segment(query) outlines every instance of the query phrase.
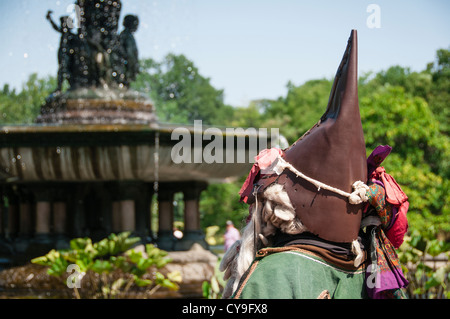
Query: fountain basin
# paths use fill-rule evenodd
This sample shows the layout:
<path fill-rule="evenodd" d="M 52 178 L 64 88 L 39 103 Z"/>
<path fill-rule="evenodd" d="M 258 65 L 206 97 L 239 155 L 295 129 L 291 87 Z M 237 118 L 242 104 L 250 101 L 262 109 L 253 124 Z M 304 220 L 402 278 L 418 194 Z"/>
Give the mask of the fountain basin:
<path fill-rule="evenodd" d="M 179 126 L 138 124 L 90 124 L 42 125 L 36 124 L 25 126 L 3 126 L 0 130 L 0 177 L 10 182 L 57 181 L 95 181 L 130 180 L 155 181 L 155 176 L 161 181 L 192 181 L 223 182 L 246 174 L 253 163 L 226 163 L 225 152 L 222 163 L 193 163 L 174 163 L 171 152 L 173 147 L 178 143 L 179 139 L 172 139 L 172 132 Z M 244 152 L 247 159 L 249 149 L 239 149 L 236 142 L 232 152 Z M 193 127 L 183 126 L 195 134 Z M 155 152 L 159 155 L 158 163 L 155 163 Z M 207 145 L 207 141 L 203 141 L 201 146 Z M 159 146 L 155 146 L 156 139 Z"/>

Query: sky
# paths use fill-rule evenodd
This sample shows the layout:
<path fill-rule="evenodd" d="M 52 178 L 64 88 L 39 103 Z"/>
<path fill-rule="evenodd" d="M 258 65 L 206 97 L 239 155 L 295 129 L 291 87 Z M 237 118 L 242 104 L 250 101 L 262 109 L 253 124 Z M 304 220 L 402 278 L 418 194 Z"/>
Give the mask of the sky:
<path fill-rule="evenodd" d="M 450 0 L 326 0 L 322 1 L 284 0 L 122 0 L 121 20 L 127 14 L 139 15 L 140 24 L 135 36 L 141 58 L 150 57 L 160 62 L 168 53 L 183 54 L 195 64 L 201 75 L 208 77 L 215 88 L 224 90 L 225 103 L 235 106 L 246 106 L 252 100 L 265 98 L 274 99 L 286 95 L 288 81 L 298 86 L 311 79 L 333 78 L 346 46 L 350 31 L 355 28 L 358 32 L 359 76 L 369 72 L 378 72 L 395 65 L 409 67 L 414 71 L 422 71 L 429 62 L 434 62 L 437 49 L 450 48 Z M 75 0 L 0 0 L 0 87 L 7 83 L 19 90 L 34 71 L 41 77 L 56 75 L 59 34 L 52 29 L 45 17 L 48 10 L 52 10 L 54 20 L 59 22 L 59 17 L 68 13 Z M 372 9 L 371 4 L 375 4 L 376 10 Z"/>

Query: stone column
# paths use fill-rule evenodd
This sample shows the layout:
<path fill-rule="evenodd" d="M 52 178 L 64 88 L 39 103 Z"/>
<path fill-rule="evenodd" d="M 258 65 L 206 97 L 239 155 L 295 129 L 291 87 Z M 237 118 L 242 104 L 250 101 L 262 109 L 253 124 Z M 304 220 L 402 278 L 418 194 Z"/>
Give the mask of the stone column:
<path fill-rule="evenodd" d="M 201 192 L 206 188 L 207 184 L 200 182 L 191 182 L 184 184 L 183 188 L 185 212 L 184 213 L 184 222 L 185 226 L 183 238 L 176 243 L 175 250 L 189 250 L 194 243 L 198 243 L 207 250 L 209 247 L 205 240 L 204 232 L 200 228 L 200 222 L 199 201 Z"/>
<path fill-rule="evenodd" d="M 36 216 L 35 231 L 35 235 L 41 237 L 46 237 L 50 235 L 50 222 L 51 206 L 51 202 L 47 200 L 41 200 L 36 203 Z"/>
<path fill-rule="evenodd" d="M 184 193 L 185 198 L 184 199 L 184 207 L 185 205 L 184 218 L 185 232 L 195 231 L 200 229 L 199 210 L 199 204 L 198 197 L 195 196 L 198 194 L 188 194 L 193 192 L 188 191 Z"/>
<path fill-rule="evenodd" d="M 137 196 L 138 190 L 136 183 L 124 182 L 119 182 L 116 186 L 116 188 L 113 205 L 112 216 L 112 228 L 113 232 L 118 232 L 131 231 L 135 236 L 136 224 L 136 209 L 134 200 Z"/>
<path fill-rule="evenodd" d="M 159 248 L 165 250 L 170 251 L 174 249 L 175 238 L 173 235 L 173 225 L 174 217 L 173 196 L 175 192 L 171 184 L 160 184 L 158 194 L 158 233 L 157 244 Z"/>
<path fill-rule="evenodd" d="M 67 186 L 67 191 L 70 195 L 67 202 L 68 206 L 66 207 L 68 214 L 67 216 L 68 220 L 69 237 L 75 238 L 79 237 L 83 237 L 86 235 L 85 226 L 85 217 L 84 213 L 85 211 L 84 204 L 84 200 L 85 192 L 83 184 L 74 183 Z"/>
<path fill-rule="evenodd" d="M 67 208 L 66 203 L 60 200 L 53 203 L 53 230 L 55 238 L 56 244 L 56 249 L 62 249 L 70 247 L 70 240 L 67 235 Z"/>
<path fill-rule="evenodd" d="M 129 231 L 134 232 L 136 228 L 135 217 L 135 204 L 134 200 L 124 200 L 120 201 L 120 220 L 122 231 Z"/>
<path fill-rule="evenodd" d="M 3 198 L 3 192 L 0 191 L 0 241 L 5 239 L 5 229 L 4 225 L 5 225 L 4 221 L 5 217 L 5 206 Z"/>
<path fill-rule="evenodd" d="M 153 236 L 151 228 L 151 203 L 153 192 L 152 188 L 153 185 L 146 183 L 140 183 L 137 190 L 135 200 L 136 226 L 136 233 L 141 239 L 141 243 L 149 243 L 153 241 Z"/>
<path fill-rule="evenodd" d="M 108 236 L 112 232 L 112 217 L 113 203 L 112 201 L 113 195 L 111 191 L 111 185 L 110 181 L 105 183 L 102 183 L 98 190 L 99 195 L 100 199 L 99 204 L 98 202 L 100 216 L 99 219 L 102 229 L 104 233 L 103 238 Z"/>
<path fill-rule="evenodd" d="M 30 245 L 33 232 L 34 229 L 33 224 L 34 203 L 31 199 L 31 195 L 28 189 L 24 188 L 27 186 L 21 186 L 17 187 L 18 203 L 18 222 L 17 220 L 18 228 L 17 235 L 14 241 L 14 248 L 16 255 L 16 261 L 20 263 L 27 261 L 24 255 L 28 249 Z"/>
<path fill-rule="evenodd" d="M 16 195 L 10 187 L 6 192 L 6 196 L 8 200 L 8 208 L 5 212 L 5 220 L 6 218 L 5 227 L 5 237 L 10 240 L 14 239 L 18 235 L 19 227 L 19 201 Z"/>
<path fill-rule="evenodd" d="M 112 232 L 117 233 L 128 231 L 134 232 L 136 227 L 135 218 L 135 206 L 133 200 L 122 200 L 118 201 L 114 201 L 112 205 Z"/>
<path fill-rule="evenodd" d="M 54 230 L 55 234 L 60 235 L 64 234 L 66 231 L 66 203 L 61 201 L 60 201 L 53 203 L 53 220 Z"/>
<path fill-rule="evenodd" d="M 32 222 L 32 205 L 29 201 L 24 198 L 25 199 L 21 199 L 19 206 L 19 236 L 23 238 L 28 238 L 31 236 L 33 227 Z"/>
<path fill-rule="evenodd" d="M 117 233 L 119 233 L 121 230 L 121 217 L 120 219 L 121 211 L 121 206 L 119 201 L 114 201 L 112 204 L 112 232 Z"/>
<path fill-rule="evenodd" d="M 10 240 L 7 235 L 7 225 L 9 209 L 4 200 L 4 195 L 6 198 L 6 193 L 4 189 L 0 189 L 0 269 L 7 268 L 13 266 L 14 258 L 14 253 L 13 247 Z"/>
<path fill-rule="evenodd" d="M 34 256 L 39 256 L 45 254 L 54 247 L 54 243 L 51 237 L 50 230 L 51 232 L 51 192 L 46 185 L 37 185 L 31 189 L 34 194 L 36 203 L 35 213 L 34 236 L 27 250 L 27 257 L 31 258 Z"/>

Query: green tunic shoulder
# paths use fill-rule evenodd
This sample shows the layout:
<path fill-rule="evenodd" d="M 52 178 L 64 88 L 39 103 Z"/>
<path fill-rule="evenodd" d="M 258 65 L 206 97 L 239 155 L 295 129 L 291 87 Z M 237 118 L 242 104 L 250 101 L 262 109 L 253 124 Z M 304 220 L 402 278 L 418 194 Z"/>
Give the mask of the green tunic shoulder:
<path fill-rule="evenodd" d="M 360 268 L 354 271 L 342 269 L 319 257 L 302 251 L 291 250 L 272 253 L 262 257 L 257 257 L 250 267 L 248 272 L 241 281 L 240 285 L 236 291 L 234 298 L 249 299 L 315 299 L 323 295 L 324 291 L 328 292 L 330 298 L 357 299 L 366 298 L 365 283 L 365 268 Z"/>

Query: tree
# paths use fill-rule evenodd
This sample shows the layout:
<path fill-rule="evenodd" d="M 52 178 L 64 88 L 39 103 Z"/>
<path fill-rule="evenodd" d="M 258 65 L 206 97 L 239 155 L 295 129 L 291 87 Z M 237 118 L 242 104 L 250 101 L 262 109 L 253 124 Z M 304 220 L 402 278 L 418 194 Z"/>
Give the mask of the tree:
<path fill-rule="evenodd" d="M 435 62 L 430 64 L 427 69 L 431 74 L 433 84 L 427 98 L 431 108 L 440 122 L 440 130 L 448 136 L 450 131 L 449 123 L 450 115 L 449 105 L 450 97 L 450 51 L 445 49 L 441 49 L 437 51 Z"/>
<path fill-rule="evenodd" d="M 232 116 L 233 111 L 232 107 L 224 104 L 223 99 L 223 91 L 215 89 L 210 83 L 210 79 L 202 76 L 193 62 L 188 59 L 183 55 L 168 54 L 163 61 L 159 63 L 151 59 L 146 59 L 141 62 L 141 71 L 132 87 L 138 90 L 146 90 L 155 103 L 158 116 L 161 122 L 192 124 L 194 120 L 202 120 L 204 124 L 224 125 Z"/>
<path fill-rule="evenodd" d="M 5 84 L 2 91 L 0 91 L 0 124 L 16 124 L 33 123 L 36 118 L 39 114 L 41 105 L 43 105 L 47 96 L 51 93 L 56 85 L 56 81 L 55 77 L 39 78 L 37 74 L 33 72 L 29 77 L 26 83 L 24 84 L 20 93 L 16 93 L 15 89 L 11 90 L 8 84 Z"/>
<path fill-rule="evenodd" d="M 407 94 L 405 89 L 400 86 L 380 86 L 377 90 L 373 91 L 360 99 L 360 109 L 367 151 L 371 152 L 377 145 L 388 144 L 393 147 L 392 153 L 383 164 L 388 172 L 393 175 L 409 197 L 410 205 L 408 216 L 412 228 L 424 231 L 434 224 L 439 231 L 450 232 L 450 210 L 448 205 L 450 198 L 448 191 L 450 185 L 448 160 L 450 153 L 448 136 L 440 134 L 438 122 L 427 102 L 422 97 L 413 97 Z"/>
<path fill-rule="evenodd" d="M 245 176 L 238 181 L 232 183 L 220 184 L 211 184 L 201 195 L 200 207 L 201 217 L 201 224 L 202 228 L 214 225 L 218 225 L 221 229 L 225 229 L 226 220 L 231 220 L 239 229 L 239 226 L 245 226 L 244 222 L 248 214 L 248 205 L 240 202 L 239 190 L 245 178 Z"/>
<path fill-rule="evenodd" d="M 314 125 L 320 118 L 326 109 L 332 83 L 330 80 L 322 79 L 308 81 L 302 85 L 294 86 L 290 81 L 287 86 L 288 91 L 286 97 L 281 97 L 272 103 L 267 109 L 266 113 L 263 115 L 264 121 L 263 127 L 279 127 L 282 134 L 292 143 L 296 140 Z"/>

